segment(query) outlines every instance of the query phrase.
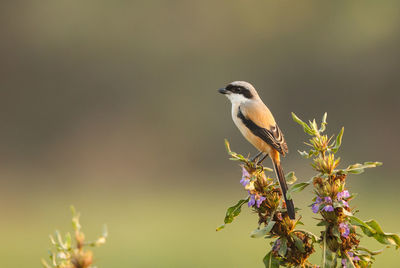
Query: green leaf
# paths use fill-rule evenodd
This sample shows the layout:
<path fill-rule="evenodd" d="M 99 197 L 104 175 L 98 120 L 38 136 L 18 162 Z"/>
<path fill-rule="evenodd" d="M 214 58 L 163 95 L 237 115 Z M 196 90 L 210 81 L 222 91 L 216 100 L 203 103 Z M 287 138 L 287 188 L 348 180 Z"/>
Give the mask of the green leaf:
<path fill-rule="evenodd" d="M 326 118 L 327 120 L 327 113 L 325 112 L 322 119 L 321 126 L 319 130 L 320 133 L 324 132 L 326 128 L 327 123 Z"/>
<path fill-rule="evenodd" d="M 285 176 L 285 177 L 287 184 L 291 185 L 292 184 L 297 181 L 297 177 L 296 177 L 294 172 L 293 171 L 288 173 Z"/>
<path fill-rule="evenodd" d="M 333 153 L 336 153 L 339 149 L 341 145 L 343 135 L 344 131 L 344 127 L 343 126 L 340 132 L 337 137 L 333 147 L 331 149 Z"/>
<path fill-rule="evenodd" d="M 80 214 L 76 212 L 75 207 L 71 205 L 70 208 L 73 218 L 72 216 L 72 222 L 73 228 L 74 230 L 79 232 L 81 230 L 81 226 L 79 220 Z"/>
<path fill-rule="evenodd" d="M 365 222 L 354 216 L 350 216 L 350 222 L 354 225 L 359 226 L 363 232 L 363 233 L 369 237 L 372 237 L 379 242 L 383 244 L 396 246 L 396 248 L 400 248 L 400 236 L 396 234 L 392 233 L 385 233 L 377 222 L 374 220 L 365 221 Z"/>
<path fill-rule="evenodd" d="M 292 112 L 292 117 L 295 122 L 302 126 L 303 126 L 304 132 L 305 132 L 310 135 L 313 136 L 315 134 L 313 130 L 304 122 L 299 118 Z"/>
<path fill-rule="evenodd" d="M 263 171 L 273 172 L 272 171 L 274 170 L 271 168 L 267 167 L 263 167 Z"/>
<path fill-rule="evenodd" d="M 312 238 L 313 243 L 317 242 L 321 242 L 319 237 L 312 233 L 308 231 L 300 229 L 299 229 L 295 231 L 301 232 L 307 235 Z"/>
<path fill-rule="evenodd" d="M 290 188 L 286 194 L 287 199 L 290 200 L 292 198 L 291 195 L 291 194 L 295 192 L 299 192 L 303 190 L 309 185 L 310 185 L 311 181 L 307 182 L 305 182 L 296 184 L 291 187 Z"/>
<path fill-rule="evenodd" d="M 341 234 L 337 225 L 335 225 L 334 227 L 333 225 L 332 232 L 332 233 L 336 238 L 339 244 L 341 243 Z"/>
<path fill-rule="evenodd" d="M 234 219 L 236 217 L 241 213 L 241 208 L 244 204 L 248 202 L 249 198 L 245 198 L 247 199 L 243 199 L 239 200 L 237 204 L 233 206 L 228 208 L 224 220 L 224 224 L 216 228 L 216 231 L 218 231 L 226 227 L 225 226 L 225 225 L 231 223 Z"/>
<path fill-rule="evenodd" d="M 342 211 L 344 215 L 349 216 L 353 216 L 353 213 L 343 208 Z"/>
<path fill-rule="evenodd" d="M 298 149 L 298 153 L 302 156 L 306 158 L 308 158 L 309 154 L 305 151 L 299 151 Z"/>
<path fill-rule="evenodd" d="M 322 244 L 323 255 L 322 258 L 322 268 L 333 268 L 337 267 L 337 259 L 336 252 L 332 252 L 327 246 L 326 237 L 326 232 L 324 232 L 324 234 Z"/>
<path fill-rule="evenodd" d="M 66 249 L 61 235 L 59 231 L 57 230 L 56 229 L 55 233 L 57 240 L 58 245 L 64 249 Z"/>
<path fill-rule="evenodd" d="M 51 260 L 54 267 L 58 266 L 57 265 L 56 253 L 52 252 L 51 251 L 50 260 Z"/>
<path fill-rule="evenodd" d="M 65 236 L 65 245 L 66 249 L 70 249 L 72 244 L 72 238 L 70 233 L 68 232 Z"/>
<path fill-rule="evenodd" d="M 378 223 L 374 220 L 370 220 L 365 222 L 366 224 L 376 231 L 376 235 L 374 236 L 377 241 L 383 244 L 393 245 L 397 247 L 400 247 L 400 239 L 399 235 L 392 233 L 387 233 L 383 232 L 383 231 Z"/>
<path fill-rule="evenodd" d="M 51 235 L 49 235 L 50 240 L 51 244 L 55 246 L 57 244 L 53 236 Z"/>
<path fill-rule="evenodd" d="M 363 251 L 369 254 L 370 255 L 374 256 L 375 255 L 381 254 L 385 249 L 387 247 L 380 249 L 382 250 L 372 251 L 366 248 L 362 247 L 357 247 L 357 251 Z M 363 254 L 362 252 L 361 254 Z"/>
<path fill-rule="evenodd" d="M 326 260 L 325 267 L 328 268 L 336 268 L 337 266 L 337 257 L 336 253 L 332 252 L 331 250 L 327 249 L 326 254 Z"/>
<path fill-rule="evenodd" d="M 232 152 L 230 148 L 230 145 L 227 139 L 223 140 L 225 141 L 225 146 L 228 153 L 228 154 L 232 154 Z"/>
<path fill-rule="evenodd" d="M 322 244 L 322 252 L 323 250 L 322 259 L 322 268 L 327 268 L 327 251 L 329 251 L 328 247 L 327 249 L 326 238 L 326 230 L 324 233 Z"/>
<path fill-rule="evenodd" d="M 302 253 L 305 253 L 305 249 L 304 246 L 303 241 L 294 234 L 291 235 L 295 243 L 296 248 Z"/>
<path fill-rule="evenodd" d="M 349 217 L 351 225 L 355 225 L 361 228 L 364 234 L 368 236 L 368 237 L 372 237 L 374 234 L 375 233 L 373 229 L 363 221 L 360 219 L 354 216 L 351 216 Z"/>
<path fill-rule="evenodd" d="M 41 259 L 41 262 L 44 268 L 51 268 L 51 266 L 43 259 Z"/>
<path fill-rule="evenodd" d="M 311 152 L 310 150 L 310 152 L 302 151 L 298 150 L 298 153 L 303 157 L 308 159 L 309 158 L 313 155 Z"/>
<path fill-rule="evenodd" d="M 250 237 L 254 238 L 258 238 L 266 235 L 270 232 L 275 224 L 275 223 L 276 222 L 271 220 L 265 227 L 261 229 L 257 229 L 251 232 Z"/>
<path fill-rule="evenodd" d="M 263 260 L 265 267 L 266 268 L 279 268 L 279 260 L 274 257 L 272 253 L 272 251 L 268 252 L 270 253 L 265 254 L 267 255 L 263 258 Z"/>
<path fill-rule="evenodd" d="M 108 229 L 106 224 L 104 224 L 103 227 L 102 232 L 102 236 L 106 238 L 108 237 Z"/>
<path fill-rule="evenodd" d="M 287 239 L 285 237 L 281 237 L 280 239 L 281 241 L 278 253 L 280 256 L 285 257 L 287 252 Z"/>
<path fill-rule="evenodd" d="M 345 252 L 345 256 L 347 261 L 348 262 L 346 263 L 351 265 L 348 267 L 356 268 L 352 260 L 348 254 L 349 253 Z"/>
<path fill-rule="evenodd" d="M 250 165 L 255 167 L 256 165 L 248 159 L 242 155 L 235 152 L 231 151 L 230 145 L 227 139 L 225 139 L 225 146 L 228 153 L 231 157 L 230 156 L 229 160 L 236 161 L 240 161 L 246 164 L 246 165 Z M 272 169 L 266 168 L 264 169 L 267 170 L 272 171 Z"/>
<path fill-rule="evenodd" d="M 327 226 L 330 224 L 328 222 L 321 220 L 323 221 L 321 221 L 316 225 L 319 226 Z"/>
<path fill-rule="evenodd" d="M 360 174 L 364 172 L 364 169 L 368 168 L 372 168 L 377 167 L 382 165 L 382 163 L 380 162 L 366 162 L 363 164 L 358 163 L 348 166 L 345 170 L 341 170 L 341 172 L 345 173 Z"/>
<path fill-rule="evenodd" d="M 308 152 L 304 151 L 299 151 L 298 149 L 298 153 L 303 157 L 307 159 L 311 158 L 312 156 L 316 156 L 320 153 L 317 151 L 312 149 Z"/>
<path fill-rule="evenodd" d="M 316 122 L 314 118 L 313 121 L 309 121 L 309 125 L 310 125 L 314 133 L 318 133 L 318 127 Z"/>

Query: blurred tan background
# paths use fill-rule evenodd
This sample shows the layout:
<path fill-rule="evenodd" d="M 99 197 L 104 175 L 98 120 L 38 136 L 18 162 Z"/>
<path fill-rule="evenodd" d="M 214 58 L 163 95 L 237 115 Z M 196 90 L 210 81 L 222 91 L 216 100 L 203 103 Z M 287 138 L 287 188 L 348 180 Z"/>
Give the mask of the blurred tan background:
<path fill-rule="evenodd" d="M 102 224 L 107 223 L 110 235 L 108 244 L 94 251 L 98 267 L 263 267 L 262 259 L 269 247 L 268 241 L 251 239 L 248 234 L 256 227 L 256 217 L 247 210 L 228 228 L 216 234 L 215 227 L 222 223 L 226 208 L 246 195 L 239 183 L 240 171 L 236 163 L 228 161 L 222 140 L 228 137 L 234 150 L 245 154 L 256 152 L 242 137 L 231 121 L 229 102 L 215 90 L 234 80 L 245 80 L 253 83 L 274 114 L 287 139 L 290 152 L 284 163 L 285 171 L 294 170 L 301 181 L 308 180 L 313 174 L 308 163 L 296 153 L 307 137 L 291 119 L 290 111 L 305 119 L 319 118 L 328 111 L 328 132 L 334 134 L 346 126 L 341 154 L 343 166 L 354 162 L 383 161 L 385 166 L 349 178 L 350 191 L 360 193 L 353 205 L 358 208 L 362 219 L 376 218 L 386 231 L 399 231 L 398 188 L 399 134 L 400 2 L 396 1 L 157 1 L 62 1 L 10 1 L 0 4 L 0 71 L 1 75 L 0 106 L 0 236 L 0 267 L 40 267 L 40 257 L 47 257 L 48 235 L 58 228 L 62 231 L 70 230 L 68 206 L 73 203 L 82 214 L 82 224 L 89 238 L 100 233 Z M 297 206 L 301 208 L 306 228 L 318 233 L 309 208 L 312 196 L 311 188 L 294 197 Z M 377 267 L 396 267 L 399 253 L 389 249 L 377 258 Z M 378 250 L 383 247 L 364 238 L 361 244 Z M 317 254 L 312 261 L 320 262 Z"/>

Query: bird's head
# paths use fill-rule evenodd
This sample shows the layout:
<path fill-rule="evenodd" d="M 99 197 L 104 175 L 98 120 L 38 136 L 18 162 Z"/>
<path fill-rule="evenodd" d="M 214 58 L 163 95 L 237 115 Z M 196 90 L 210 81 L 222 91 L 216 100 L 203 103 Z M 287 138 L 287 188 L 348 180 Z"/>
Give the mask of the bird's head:
<path fill-rule="evenodd" d="M 224 88 L 222 88 L 218 90 L 220 93 L 225 95 L 232 103 L 233 104 L 238 104 L 249 101 L 255 100 L 259 98 L 258 94 L 254 87 L 249 83 L 244 81 L 235 81 L 230 83 Z"/>

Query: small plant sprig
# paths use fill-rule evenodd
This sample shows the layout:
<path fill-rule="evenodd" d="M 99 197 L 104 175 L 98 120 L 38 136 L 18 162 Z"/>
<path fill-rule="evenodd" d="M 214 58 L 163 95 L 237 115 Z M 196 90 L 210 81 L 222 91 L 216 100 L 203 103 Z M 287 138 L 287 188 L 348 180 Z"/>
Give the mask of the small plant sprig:
<path fill-rule="evenodd" d="M 90 242 L 85 242 L 85 236 L 81 229 L 81 225 L 79 220 L 80 214 L 75 212 L 75 208 L 71 205 L 72 219 L 72 224 L 74 232 L 74 241 L 70 233 L 65 234 L 64 239 L 61 235 L 59 231 L 55 231 L 55 236 L 50 235 L 50 240 L 53 248 L 49 251 L 50 265 L 42 258 L 42 263 L 45 268 L 96 268 L 92 266 L 93 260 L 93 253 L 89 250 L 85 250 L 85 247 L 97 247 L 103 245 L 106 241 L 107 235 L 108 235 L 106 226 L 104 226 L 102 235 L 94 241 Z"/>
<path fill-rule="evenodd" d="M 367 162 L 363 164 L 356 164 L 348 166 L 346 169 L 337 169 L 341 159 L 335 156 L 341 145 L 344 129 L 343 127 L 334 141 L 332 137 L 321 134 L 326 130 L 327 121 L 326 123 L 327 113 L 324 114 L 320 128 L 316 123 L 315 119 L 307 124 L 292 113 L 292 117 L 298 124 L 302 126 L 305 132 L 311 136 L 309 143 L 305 143 L 310 147 L 309 151 L 298 151 L 302 156 L 308 159 L 312 159 L 311 165 L 317 173 L 310 181 L 297 184 L 292 186 L 287 195 L 289 196 L 294 192 L 299 192 L 312 183 L 316 195 L 313 199 L 313 203 L 310 205 L 313 212 L 318 213 L 322 217 L 317 225 L 326 227 L 321 233 L 320 241 L 323 251 L 322 267 L 329 268 L 338 266 L 338 259 L 341 259 L 340 263 L 341 267 L 371 267 L 375 255 L 383 251 L 371 251 L 359 245 L 361 236 L 355 231 L 358 226 L 366 236 L 372 237 L 381 243 L 387 246 L 394 245 L 397 249 L 400 245 L 400 237 L 396 234 L 383 232 L 380 226 L 375 220 L 363 221 L 353 215 L 358 212 L 351 208 L 349 203 L 355 196 L 345 187 L 348 174 L 360 174 L 367 168 L 377 167 L 383 164 L 379 162 Z"/>
<path fill-rule="evenodd" d="M 224 224 L 217 228 L 218 231 L 224 228 L 228 224 L 232 222 L 240 213 L 243 205 L 247 203 L 258 216 L 258 228 L 251 233 L 251 238 L 257 238 L 262 237 L 275 239 L 271 243 L 272 248 L 266 255 L 263 260 L 266 267 L 274 268 L 279 266 L 294 267 L 315 267 L 308 260 L 309 256 L 314 252 L 314 243 L 318 241 L 317 237 L 308 231 L 295 229 L 297 225 L 301 225 L 300 219 L 293 221 L 288 216 L 279 185 L 271 178 L 265 175 L 265 171 L 271 172 L 272 169 L 261 166 L 257 166 L 255 163 L 239 154 L 231 151 L 228 141 L 225 140 L 226 149 L 231 157 L 230 160 L 241 162 L 242 176 L 240 182 L 248 193 L 247 197 L 238 201 L 234 206 L 228 208 L 224 221 Z M 294 172 L 291 172 L 286 175 L 287 184 L 293 184 L 296 180 Z"/>

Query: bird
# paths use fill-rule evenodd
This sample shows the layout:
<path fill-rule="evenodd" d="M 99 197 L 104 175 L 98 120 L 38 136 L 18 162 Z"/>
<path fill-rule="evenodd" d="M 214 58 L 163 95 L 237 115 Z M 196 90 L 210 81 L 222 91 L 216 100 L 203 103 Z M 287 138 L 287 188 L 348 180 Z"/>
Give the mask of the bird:
<path fill-rule="evenodd" d="M 281 163 L 280 155 L 285 156 L 288 152 L 288 148 L 283 134 L 276 122 L 271 112 L 261 99 L 253 85 L 244 81 L 235 81 L 230 83 L 224 88 L 218 89 L 219 93 L 224 94 L 230 101 L 232 105 L 231 113 L 233 121 L 242 134 L 259 152 L 251 161 L 254 161 L 264 154 L 264 156 L 255 164 L 258 165 L 269 155 L 271 159 L 285 200 L 288 215 L 290 219 L 295 219 L 295 211 L 294 204 L 292 199 L 288 200 L 286 194 L 288 189 Z"/>

